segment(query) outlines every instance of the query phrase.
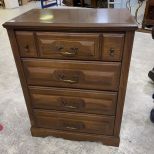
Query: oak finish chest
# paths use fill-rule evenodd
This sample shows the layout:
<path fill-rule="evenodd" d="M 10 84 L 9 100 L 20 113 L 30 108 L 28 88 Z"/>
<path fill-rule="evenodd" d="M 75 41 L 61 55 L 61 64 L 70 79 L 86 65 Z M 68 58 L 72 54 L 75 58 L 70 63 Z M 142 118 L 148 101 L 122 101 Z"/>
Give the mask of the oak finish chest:
<path fill-rule="evenodd" d="M 54 136 L 74 140 L 80 140 L 97 141 L 107 145 L 111 145 L 118 146 L 120 141 L 119 136 L 123 110 L 128 75 L 134 36 L 134 31 L 138 28 L 133 18 L 130 14 L 128 10 L 122 9 L 53 9 L 45 10 L 35 9 L 7 22 L 3 26 L 7 29 L 13 52 L 21 83 L 31 123 L 31 132 L 33 136 Z"/>

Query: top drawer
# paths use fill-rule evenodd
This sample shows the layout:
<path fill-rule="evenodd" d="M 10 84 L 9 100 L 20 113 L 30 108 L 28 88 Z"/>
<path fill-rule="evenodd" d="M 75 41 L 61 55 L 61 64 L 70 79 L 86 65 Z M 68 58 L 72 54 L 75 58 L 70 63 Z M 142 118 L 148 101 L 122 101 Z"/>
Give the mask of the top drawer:
<path fill-rule="evenodd" d="M 40 57 L 47 58 L 66 59 L 73 59 L 92 60 L 98 60 L 100 59 L 99 42 L 99 34 L 93 34 L 73 33 L 61 33 L 41 32 L 35 33 L 36 34 L 38 42 Z"/>
<path fill-rule="evenodd" d="M 118 33 L 105 33 L 103 34 L 102 53 L 102 60 L 105 61 L 121 61 L 122 57 L 123 50 L 124 46 L 124 34 Z"/>
<path fill-rule="evenodd" d="M 113 61 L 121 61 L 124 45 L 124 39 L 125 35 L 121 33 L 106 33 L 100 34 L 92 33 L 71 33 L 39 32 L 27 32 L 21 31 L 17 32 L 16 31 L 16 36 L 19 48 L 21 58 L 22 57 L 37 57 L 46 58 L 59 59 L 63 59 L 92 60 Z M 101 34 L 103 37 L 100 37 Z M 37 42 L 37 46 L 36 48 L 36 44 Z"/>
<path fill-rule="evenodd" d="M 37 57 L 37 53 L 36 48 L 35 41 L 34 37 L 33 32 L 26 32 L 18 31 L 20 32 L 16 32 L 16 37 L 19 49 L 20 55 L 22 57 Z"/>

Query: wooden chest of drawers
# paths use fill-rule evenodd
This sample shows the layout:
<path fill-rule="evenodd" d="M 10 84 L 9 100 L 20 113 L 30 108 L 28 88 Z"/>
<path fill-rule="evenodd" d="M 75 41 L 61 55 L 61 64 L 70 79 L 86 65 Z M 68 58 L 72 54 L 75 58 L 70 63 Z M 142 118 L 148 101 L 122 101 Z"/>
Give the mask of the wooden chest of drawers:
<path fill-rule="evenodd" d="M 33 136 L 54 136 L 74 140 L 81 140 L 98 141 L 104 144 L 118 146 L 120 141 L 119 136 L 125 96 L 132 47 L 134 35 L 134 32 L 137 28 L 135 21 L 126 9 L 57 9 L 43 10 L 35 9 L 7 22 L 3 26 L 7 29 L 20 79 L 25 98 L 28 111 L 32 127 L 31 132 Z"/>

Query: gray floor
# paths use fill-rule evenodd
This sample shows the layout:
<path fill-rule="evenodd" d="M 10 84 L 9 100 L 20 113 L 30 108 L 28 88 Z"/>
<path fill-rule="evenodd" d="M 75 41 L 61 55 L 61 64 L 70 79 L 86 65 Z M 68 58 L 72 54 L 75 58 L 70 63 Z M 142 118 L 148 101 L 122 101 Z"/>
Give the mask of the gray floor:
<path fill-rule="evenodd" d="M 28 118 L 27 111 L 25 105 L 24 100 L 15 65 L 11 51 L 9 42 L 6 31 L 0 24 L 0 123 L 3 124 L 4 128 L 3 131 L 0 131 L 0 154 L 60 154 L 154 154 L 154 124 L 151 123 L 149 119 L 149 114 L 151 110 L 154 105 L 151 96 L 154 91 L 154 84 L 148 79 L 147 74 L 150 69 L 154 66 L 154 41 L 152 39 L 150 34 L 140 33 L 136 32 L 131 64 L 126 98 L 123 117 L 121 133 L 121 142 L 119 148 L 105 146 L 99 143 L 81 142 L 70 141 L 56 138 L 52 137 L 43 138 L 39 138 L 31 137 L 29 129 L 30 125 Z M 38 7 L 38 3 L 31 3 L 17 9 L 9 10 L 0 10 L 0 23 L 1 24 L 15 16 L 16 16 L 34 7 Z"/>

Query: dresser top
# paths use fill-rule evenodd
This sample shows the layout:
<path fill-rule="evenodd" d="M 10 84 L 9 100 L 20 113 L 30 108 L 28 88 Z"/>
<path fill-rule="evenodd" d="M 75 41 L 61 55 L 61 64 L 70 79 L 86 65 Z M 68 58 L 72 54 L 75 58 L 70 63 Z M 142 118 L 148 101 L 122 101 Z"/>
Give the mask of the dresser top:
<path fill-rule="evenodd" d="M 34 9 L 27 12 L 5 23 L 3 26 L 7 28 L 41 28 L 46 27 L 47 29 L 58 28 L 79 28 L 83 29 L 88 28 L 99 28 L 106 29 L 110 27 L 112 29 L 118 29 L 122 28 L 124 29 L 133 30 L 137 29 L 137 25 L 134 19 L 130 13 L 127 9 L 95 9 L 79 8 L 77 9 Z"/>

